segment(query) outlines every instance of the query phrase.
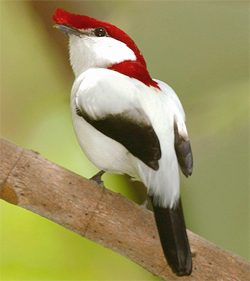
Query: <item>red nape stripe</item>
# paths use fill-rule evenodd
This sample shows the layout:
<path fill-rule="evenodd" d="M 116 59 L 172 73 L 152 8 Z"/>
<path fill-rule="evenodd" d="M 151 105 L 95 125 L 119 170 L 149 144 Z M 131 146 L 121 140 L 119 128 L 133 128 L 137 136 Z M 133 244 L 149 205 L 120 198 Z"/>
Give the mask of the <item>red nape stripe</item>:
<path fill-rule="evenodd" d="M 126 61 L 119 63 L 115 64 L 108 68 L 109 69 L 113 70 L 130 77 L 130 78 L 134 78 L 140 81 L 146 85 L 148 86 L 152 86 L 159 89 L 158 83 L 151 78 L 147 69 L 137 61 Z"/>

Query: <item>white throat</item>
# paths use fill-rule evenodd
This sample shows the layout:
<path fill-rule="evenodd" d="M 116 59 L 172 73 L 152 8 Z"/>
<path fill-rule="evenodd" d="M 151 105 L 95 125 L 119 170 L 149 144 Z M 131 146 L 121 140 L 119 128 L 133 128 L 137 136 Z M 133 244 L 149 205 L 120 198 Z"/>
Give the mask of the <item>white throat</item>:
<path fill-rule="evenodd" d="M 106 68 L 114 64 L 122 62 L 126 60 L 136 60 L 136 57 L 133 51 L 124 43 L 113 38 L 109 37 L 96 37 L 85 35 L 80 37 L 72 34 L 69 39 L 70 59 L 71 64 L 75 75 L 77 77 L 86 70 L 90 68 Z"/>

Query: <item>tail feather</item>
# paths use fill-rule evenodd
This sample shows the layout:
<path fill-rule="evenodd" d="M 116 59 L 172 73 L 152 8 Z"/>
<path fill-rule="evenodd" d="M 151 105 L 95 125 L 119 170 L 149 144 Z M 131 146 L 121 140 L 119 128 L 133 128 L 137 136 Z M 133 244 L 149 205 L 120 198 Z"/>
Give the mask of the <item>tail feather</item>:
<path fill-rule="evenodd" d="M 152 196 L 151 199 L 153 204 L 154 214 L 160 238 L 164 254 L 167 260 L 169 265 L 172 269 L 178 276 L 190 275 L 192 271 L 192 260 L 189 243 L 187 235 L 183 213 L 182 209 L 181 198 L 173 208 L 165 208 L 154 205 Z"/>

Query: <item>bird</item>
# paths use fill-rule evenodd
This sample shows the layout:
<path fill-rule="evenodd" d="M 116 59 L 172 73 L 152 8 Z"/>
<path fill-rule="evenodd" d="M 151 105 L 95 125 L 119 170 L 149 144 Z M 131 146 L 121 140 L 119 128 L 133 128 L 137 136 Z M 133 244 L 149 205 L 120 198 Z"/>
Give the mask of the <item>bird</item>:
<path fill-rule="evenodd" d="M 193 158 L 188 134 L 185 122 L 185 114 L 181 102 L 172 88 L 162 81 L 151 78 L 144 57 L 135 43 L 126 33 L 113 24 L 83 15 L 71 13 L 59 7 L 51 18 L 56 22 L 55 27 L 68 36 L 70 61 L 75 77 L 71 92 L 70 103 L 73 126 L 79 143 L 87 158 L 103 173 L 120 174 L 125 174 L 145 185 L 152 204 L 155 219 L 163 251 L 166 259 L 173 272 L 179 276 L 190 275 L 192 271 L 192 257 L 184 219 L 180 193 L 180 183 L 179 168 L 187 178 L 192 174 L 193 166 Z"/>

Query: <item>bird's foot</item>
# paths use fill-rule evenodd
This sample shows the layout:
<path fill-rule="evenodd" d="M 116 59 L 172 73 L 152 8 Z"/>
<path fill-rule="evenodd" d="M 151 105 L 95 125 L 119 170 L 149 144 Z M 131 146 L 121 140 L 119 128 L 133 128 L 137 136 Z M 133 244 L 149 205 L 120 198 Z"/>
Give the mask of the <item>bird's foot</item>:
<path fill-rule="evenodd" d="M 101 179 L 102 175 L 106 172 L 102 170 L 100 171 L 92 177 L 89 179 L 95 181 L 97 184 L 103 187 L 104 187 L 104 184 L 102 180 Z"/>

